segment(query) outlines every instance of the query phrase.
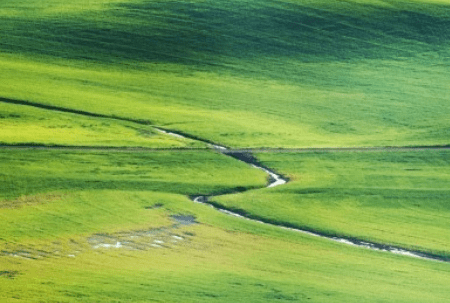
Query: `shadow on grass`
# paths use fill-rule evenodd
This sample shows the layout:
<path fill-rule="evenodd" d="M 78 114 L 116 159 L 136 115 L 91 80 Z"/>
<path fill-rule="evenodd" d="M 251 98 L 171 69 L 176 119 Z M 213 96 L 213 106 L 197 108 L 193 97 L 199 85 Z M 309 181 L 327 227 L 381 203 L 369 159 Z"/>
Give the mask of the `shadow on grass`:
<path fill-rule="evenodd" d="M 93 60 L 107 63 L 126 60 L 161 63 L 179 63 L 189 65 L 224 66 L 239 60 L 261 64 L 267 59 L 273 64 L 286 57 L 302 61 L 336 61 L 366 58 L 395 58 L 414 55 L 414 53 L 439 50 L 448 43 L 450 35 L 450 5 L 427 5 L 439 11 L 439 15 L 426 12 L 421 5 L 408 5 L 392 3 L 392 9 L 355 3 L 355 13 L 343 3 L 337 4 L 335 9 L 327 9 L 284 2 L 262 1 L 224 1 L 185 2 L 181 1 L 130 3 L 117 4 L 102 13 L 103 17 L 96 15 L 75 15 L 67 18 L 49 19 L 37 17 L 33 19 L 17 18 L 3 18 L 0 25 L 7 33 L 0 38 L 0 49 L 6 52 L 38 54 L 74 59 Z M 110 17 L 115 23 L 107 22 Z"/>

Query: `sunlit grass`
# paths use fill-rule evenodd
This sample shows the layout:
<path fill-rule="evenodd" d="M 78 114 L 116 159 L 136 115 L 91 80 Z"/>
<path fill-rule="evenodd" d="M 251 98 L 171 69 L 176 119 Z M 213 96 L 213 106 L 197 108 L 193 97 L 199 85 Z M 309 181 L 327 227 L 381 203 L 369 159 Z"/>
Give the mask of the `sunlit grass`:
<path fill-rule="evenodd" d="M 14 279 L 0 277 L 1 298 L 8 301 L 15 297 L 18 302 L 58 301 L 99 302 L 124 301 L 135 302 L 146 302 L 153 300 L 168 302 L 230 302 L 287 302 L 307 300 L 313 302 L 333 301 L 338 302 L 377 302 L 381 301 L 398 302 L 420 301 L 447 302 L 448 265 L 396 256 L 351 247 L 285 231 L 277 232 L 254 223 L 243 222 L 238 233 L 202 224 L 183 228 L 174 232 L 187 238 L 184 242 L 168 248 L 155 248 L 144 251 L 131 251 L 116 249 L 99 251 L 81 246 L 83 251 L 74 258 L 69 257 L 53 258 L 38 261 L 4 257 L 0 261 L 3 269 L 18 273 Z M 224 216 L 206 208 L 209 217 Z M 236 219 L 229 218 L 226 225 L 232 227 Z M 255 227 L 265 236 L 255 234 Z"/>
<path fill-rule="evenodd" d="M 179 138 L 163 134 L 149 126 L 109 119 L 90 118 L 82 115 L 62 113 L 20 105 L 16 105 L 0 102 L 0 144 L 33 144 L 56 145 L 89 146 L 137 146 L 158 148 L 205 147 L 200 143 L 192 140 Z"/>
<path fill-rule="evenodd" d="M 391 152 L 379 153 L 375 152 L 357 153 L 319 154 L 260 154 L 259 158 L 268 166 L 293 179 L 291 183 L 282 187 L 220 197 L 214 199 L 227 206 L 240 209 L 268 220 L 339 235 L 404 246 L 415 249 L 431 251 L 448 255 L 449 233 L 447 224 L 450 216 L 448 204 L 448 184 L 450 176 L 448 172 L 449 152 Z"/>
<path fill-rule="evenodd" d="M 0 102 L 0 143 L 99 146 L 201 147 L 201 143 L 160 135 L 152 126 L 163 126 L 232 147 L 319 147 L 449 145 L 449 116 L 450 5 L 444 0 L 352 0 L 346 1 L 300 0 L 161 1 L 153 0 L 4 0 L 0 2 L 0 97 L 42 104 L 41 108 Z M 290 177 L 291 183 L 274 189 L 259 189 L 267 183 L 267 175 L 238 161 L 211 151 L 128 153 L 58 150 L 0 150 L 0 302 L 414 302 L 448 302 L 449 268 L 447 264 L 371 251 L 225 215 L 213 209 L 191 201 L 188 196 L 250 191 L 212 199 L 225 205 L 274 222 L 448 255 L 448 152 L 336 154 L 258 154 L 264 164 Z M 88 240 L 98 235 L 112 240 L 118 234 L 157 230 L 184 240 L 152 246 L 153 237 L 139 239 L 148 245 L 137 249 L 123 248 L 97 249 Z M 58 112 L 46 105 L 120 118 L 112 119 Z M 173 215 L 193 215 L 197 224 L 177 228 Z M 149 125 L 125 120 L 146 120 Z"/>
<path fill-rule="evenodd" d="M 340 88 L 332 85 L 332 81 L 342 81 L 336 76 L 325 76 L 317 65 L 299 65 L 309 69 L 311 77 L 309 82 L 302 85 L 270 80 L 240 79 L 233 76 L 222 76 L 201 72 L 192 75 L 169 72 L 148 67 L 144 70 L 132 70 L 121 72 L 116 68 L 71 67 L 69 71 L 58 63 L 49 65 L 6 57 L 3 59 L 5 71 L 0 85 L 5 97 L 14 98 L 122 117 L 149 120 L 155 124 L 183 131 L 230 146 L 271 147 L 346 146 L 378 146 L 443 145 L 448 144 L 447 112 L 444 81 L 446 77 L 445 68 L 429 77 L 434 71 L 428 67 L 412 67 L 405 63 L 386 62 L 375 68 L 369 62 L 353 65 L 328 64 L 328 68 L 338 73 L 344 69 L 355 86 Z M 417 73 L 417 80 L 400 79 L 388 72 L 393 67 L 407 74 Z M 413 86 L 406 92 L 402 86 L 410 82 Z M 361 90 L 358 85 L 369 85 L 370 89 Z M 382 92 L 388 86 L 391 92 Z M 313 80 L 322 85 L 312 85 Z M 434 85 L 432 90 L 426 90 L 430 85 Z M 428 102 L 424 103 L 422 98 L 426 98 Z M 54 74 L 60 75 L 55 80 Z"/>
<path fill-rule="evenodd" d="M 448 144 L 448 42 L 449 8 L 431 1 L 352 1 L 336 1 L 244 2 L 235 0 L 231 3 L 200 1 L 159 1 L 93 2 L 84 10 L 56 16 L 31 8 L 44 6 L 41 1 L 20 3 L 34 14 L 2 19 L 4 34 L 1 39 L 0 92 L 1 96 L 126 117 L 144 119 L 231 146 L 261 147 L 265 146 L 286 147 L 324 146 L 437 145 Z M 54 7 L 64 8 L 68 3 L 53 1 Z M 92 5 L 102 7 L 101 13 L 89 10 Z M 5 10 L 15 6 L 9 2 L 0 4 Z M 69 5 L 83 7 L 84 1 L 77 1 Z"/>

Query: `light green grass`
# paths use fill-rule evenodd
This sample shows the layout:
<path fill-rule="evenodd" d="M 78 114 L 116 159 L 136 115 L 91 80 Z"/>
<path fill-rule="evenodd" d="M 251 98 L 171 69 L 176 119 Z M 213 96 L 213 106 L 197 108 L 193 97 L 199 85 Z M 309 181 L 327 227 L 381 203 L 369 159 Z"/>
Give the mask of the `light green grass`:
<path fill-rule="evenodd" d="M 346 1 L 300 0 L 161 1 L 147 0 L 0 0 L 0 97 L 15 99 L 111 116 L 149 121 L 154 125 L 182 131 L 228 146 L 267 147 L 426 145 L 449 144 L 449 95 L 450 5 L 442 0 L 354 0 Z M 190 200 L 186 195 L 224 193 L 264 186 L 267 176 L 241 162 L 210 151 L 195 152 L 121 153 L 80 151 L 0 150 L 0 302 L 23 302 L 449 302 L 449 264 L 366 250 L 232 217 Z M 268 220 L 448 255 L 448 153 L 422 153 L 312 154 L 258 155 L 265 164 L 289 176 L 293 182 L 282 187 L 224 196 L 215 200 Z M 0 143 L 169 147 L 204 146 L 198 143 L 158 135 L 149 126 L 0 103 Z M 179 244 L 165 243 L 164 248 L 126 249 L 94 249 L 88 239 L 97 234 L 112 238 L 124 232 L 152 231 L 156 229 L 185 238 Z M 174 229 L 172 214 L 194 215 L 198 224 Z M 21 258 L 28 250 L 37 260 Z"/>
<path fill-rule="evenodd" d="M 75 257 L 50 258 L 34 261 L 3 256 L 0 262 L 2 269 L 19 272 L 14 279 L 0 278 L 1 299 L 13 302 L 122 302 L 212 302 L 301 302 L 307 300 L 311 302 L 331 301 L 336 302 L 428 302 L 446 302 L 448 293 L 448 265 L 355 248 L 286 231 L 276 231 L 258 224 L 227 217 L 203 206 L 192 204 L 194 213 L 201 208 L 208 219 L 199 222 L 218 222 L 219 217 L 227 226 L 225 230 L 205 224 L 183 228 L 174 232 L 178 234 L 189 233 L 189 242 L 166 248 L 142 251 L 116 250 L 95 250 L 77 246 L 83 251 Z M 74 238 L 81 244 L 81 240 Z"/>
<path fill-rule="evenodd" d="M 187 195 L 227 192 L 265 186 L 266 177 L 263 172 L 249 167 L 243 163 L 213 152 L 188 152 L 122 153 L 106 152 L 102 153 L 51 151 L 10 151 L 4 150 L 0 152 L 1 180 L 2 188 L 0 195 L 0 218 L 1 244 L 34 241 L 51 241 L 51 239 L 87 235 L 97 232 L 110 232 L 121 230 L 155 227 L 168 222 L 167 216 L 182 211 L 189 214 L 193 202 L 188 199 Z M 146 210 L 156 205 L 161 207 L 155 210 Z"/>
<path fill-rule="evenodd" d="M 50 238 L 54 236 L 99 231 L 99 228 L 114 229 L 140 224 L 148 220 L 151 224 L 152 219 L 143 208 L 158 204 L 166 204 L 165 200 L 174 200 L 157 193 L 188 195 L 226 192 L 264 186 L 267 178 L 263 172 L 250 168 L 243 163 L 212 152 L 184 152 L 180 153 L 162 152 L 136 154 L 107 152 L 102 153 L 51 151 L 0 151 L 0 162 L 1 170 L 0 181 L 2 185 L 0 196 L 1 237 L 5 241 L 19 241 L 23 238 Z M 191 203 L 185 198 L 185 203 Z"/>
<path fill-rule="evenodd" d="M 411 300 L 445 302 L 448 292 L 448 265 L 352 247 L 227 216 L 201 204 L 194 204 L 185 194 L 219 192 L 241 187 L 261 186 L 265 181 L 265 174 L 230 158 L 210 152 L 198 152 L 137 154 L 46 151 L 1 151 L 1 165 L 2 199 L 0 207 L 1 252 L 32 251 L 54 252 L 53 256 L 32 260 L 9 256 L 0 256 L 0 272 L 15 273 L 13 280 L 3 273 L 0 277 L 0 298 L 9 302 L 147 302 L 155 301 L 174 302 L 230 302 L 287 302 L 307 300 L 313 302 L 322 302 L 326 300 L 352 302 L 407 302 Z M 149 248 L 142 250 L 115 249 L 109 250 L 92 248 L 87 239 L 94 234 L 113 235 L 118 232 L 167 227 L 174 223 L 168 216 L 175 214 L 194 215 L 199 224 L 170 230 L 186 239 L 178 244 L 165 244 L 166 248 Z"/>
<path fill-rule="evenodd" d="M 189 139 L 177 138 L 158 132 L 151 127 L 128 122 L 123 122 L 105 118 L 91 118 L 76 114 L 60 113 L 51 110 L 39 109 L 28 106 L 8 104 L 0 102 L 0 144 L 31 144 L 78 146 L 124 146 L 128 147 L 137 146 L 156 148 L 202 147 L 205 145 Z"/>
<path fill-rule="evenodd" d="M 324 232 L 391 244 L 448 255 L 448 246 L 450 242 L 448 226 L 449 214 L 448 184 L 450 177 L 448 173 L 449 151 L 432 151 L 428 152 L 380 152 L 316 154 L 258 154 L 263 163 L 292 178 L 292 182 L 282 187 L 214 198 L 223 205 L 243 210 L 250 214 L 274 221 Z"/>

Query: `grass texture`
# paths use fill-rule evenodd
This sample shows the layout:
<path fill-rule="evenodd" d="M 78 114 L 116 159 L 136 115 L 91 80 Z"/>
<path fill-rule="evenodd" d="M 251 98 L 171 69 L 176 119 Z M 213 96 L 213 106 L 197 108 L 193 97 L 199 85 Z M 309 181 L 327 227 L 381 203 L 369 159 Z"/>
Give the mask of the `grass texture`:
<path fill-rule="evenodd" d="M 226 190 L 236 186 L 259 186 L 265 182 L 263 173 L 239 162 L 210 152 L 173 154 L 162 152 L 149 155 L 112 153 L 107 154 L 83 152 L 69 153 L 58 151 L 22 152 L 2 151 L 2 199 L 0 203 L 0 300 L 10 302 L 207 302 L 220 302 L 300 302 L 306 300 L 313 302 L 333 301 L 338 302 L 400 302 L 421 301 L 446 302 L 448 293 L 448 264 L 428 261 L 361 249 L 285 230 L 231 217 L 189 200 L 185 195 L 194 191 L 203 193 Z M 88 241 L 94 237 L 113 239 L 129 234 L 139 239 L 140 249 L 119 248 L 97 248 Z M 189 215 L 195 217 L 196 224 L 174 227 L 173 215 Z M 174 243 L 174 236 L 181 240 Z"/>
<path fill-rule="evenodd" d="M 144 120 L 231 146 L 264 147 L 427 145 L 448 144 L 448 111 L 449 6 L 440 1 L 218 1 L 71 1 L 54 1 L 2 1 L 0 8 L 2 35 L 0 39 L 0 96 L 111 115 Z"/>
<path fill-rule="evenodd" d="M 204 145 L 196 141 L 165 135 L 148 126 L 124 121 L 115 121 L 107 118 L 101 119 L 74 114 L 58 112 L 26 106 L 4 103 L 0 103 L 0 143 L 8 145 L 25 144 L 46 145 L 82 146 L 137 147 L 164 148 L 197 147 L 204 147 Z"/>
<path fill-rule="evenodd" d="M 242 210 L 252 215 L 293 226 L 297 226 L 332 234 L 403 246 L 418 250 L 429 251 L 448 256 L 449 252 L 448 222 L 449 218 L 448 182 L 450 177 L 448 173 L 449 151 L 429 151 L 427 152 L 371 152 L 337 153 L 281 154 L 259 154 L 259 158 L 267 165 L 291 178 L 292 182 L 279 188 L 253 191 L 235 195 L 219 197 L 214 199 L 225 206 Z"/>
<path fill-rule="evenodd" d="M 0 144 L 170 148 L 205 147 L 203 143 L 166 136 L 156 131 L 155 125 L 231 147 L 321 147 L 449 145 L 449 116 L 450 5 L 444 0 L 235 0 L 223 1 L 201 0 L 1 0 L 0 5 Z M 231 217 L 190 200 L 188 196 L 248 192 L 217 197 L 213 201 L 269 221 L 432 252 L 448 257 L 448 159 L 449 151 L 409 152 L 262 154 L 257 156 L 264 164 L 289 177 L 292 182 L 279 188 L 262 189 L 268 180 L 264 172 L 213 151 L 114 152 L 110 150 L 40 150 L 0 149 L 0 302 L 449 302 L 449 263 L 434 262 L 354 247 L 271 226 Z"/>

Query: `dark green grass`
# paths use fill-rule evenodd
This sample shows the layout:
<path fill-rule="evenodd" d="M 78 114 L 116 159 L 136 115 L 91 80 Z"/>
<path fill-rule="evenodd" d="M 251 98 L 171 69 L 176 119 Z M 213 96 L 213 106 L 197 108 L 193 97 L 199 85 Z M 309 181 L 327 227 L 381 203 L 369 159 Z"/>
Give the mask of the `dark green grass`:
<path fill-rule="evenodd" d="M 7 35 L 2 38 L 1 49 L 8 52 L 48 55 L 70 59 L 82 59 L 111 63 L 123 61 L 155 62 L 207 66 L 220 66 L 241 60 L 258 66 L 262 63 L 269 66 L 278 58 L 291 58 L 301 61 L 340 61 L 352 59 L 381 59 L 415 56 L 426 51 L 447 51 L 450 24 L 449 20 L 450 10 L 448 6 L 404 1 L 392 1 L 389 6 L 380 6 L 369 1 L 357 3 L 339 1 L 329 4 L 318 1 L 234 1 L 134 1 L 114 2 L 105 6 L 101 13 L 97 10 L 82 9 L 83 2 L 79 1 L 79 10 L 63 11 L 64 3 L 54 1 L 53 14 L 39 7 L 41 2 L 35 1 L 24 7 L 18 13 L 12 14 L 14 5 L 9 2 L 2 4 L 3 28 Z M 36 8 L 35 13 L 26 12 L 26 8 Z M 58 15 L 58 4 L 62 9 Z"/>
<path fill-rule="evenodd" d="M 242 210 L 251 215 L 291 226 L 297 226 L 307 229 L 321 231 L 331 235 L 339 235 L 404 246 L 409 248 L 448 255 L 449 251 L 448 223 L 450 215 L 448 182 L 450 177 L 448 173 L 449 159 L 449 151 L 430 151 L 428 152 L 381 152 L 305 154 L 259 154 L 260 158 L 264 164 L 286 175 L 292 179 L 290 184 L 277 188 L 213 198 L 225 206 Z"/>
<path fill-rule="evenodd" d="M 130 153 L 98 152 L 41 151 L 25 150 L 21 151 L 13 150 L 1 150 L 0 155 L 0 174 L 1 190 L 0 197 L 9 199 L 24 195 L 43 193 L 51 191 L 101 190 L 105 189 L 143 191 L 156 191 L 189 195 L 231 191 L 236 188 L 259 187 L 265 185 L 265 177 L 264 173 L 247 167 L 246 164 L 212 152 L 204 151 L 178 153 L 174 152 Z"/>

